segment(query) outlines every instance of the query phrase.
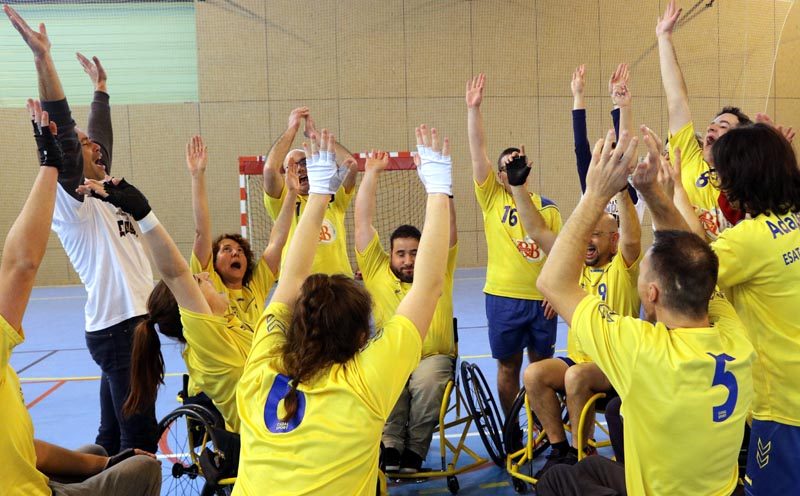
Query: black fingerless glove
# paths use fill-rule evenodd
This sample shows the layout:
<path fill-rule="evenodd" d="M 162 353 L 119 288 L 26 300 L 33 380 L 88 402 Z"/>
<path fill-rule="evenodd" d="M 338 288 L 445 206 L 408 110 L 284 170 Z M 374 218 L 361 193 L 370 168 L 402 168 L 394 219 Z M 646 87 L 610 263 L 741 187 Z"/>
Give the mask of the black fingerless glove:
<path fill-rule="evenodd" d="M 527 165 L 526 156 L 517 156 L 510 161 L 506 166 L 506 171 L 509 184 L 513 186 L 519 186 L 524 184 L 532 168 Z"/>
<path fill-rule="evenodd" d="M 35 122 L 31 120 L 34 131 L 34 137 L 37 145 L 40 165 L 54 167 L 61 171 L 64 166 L 64 158 L 62 149 L 56 138 L 52 133 L 49 127 L 41 127 Z"/>
<path fill-rule="evenodd" d="M 106 465 L 104 469 L 105 471 L 111 468 L 115 465 L 131 457 L 135 456 L 135 452 L 133 448 L 129 448 L 124 450 L 113 456 L 109 457 Z"/>
<path fill-rule="evenodd" d="M 110 181 L 104 182 L 104 188 L 108 196 L 100 199 L 108 202 L 129 214 L 138 222 L 145 217 L 151 212 L 151 208 L 146 197 L 135 187 L 123 179 L 116 185 Z"/>

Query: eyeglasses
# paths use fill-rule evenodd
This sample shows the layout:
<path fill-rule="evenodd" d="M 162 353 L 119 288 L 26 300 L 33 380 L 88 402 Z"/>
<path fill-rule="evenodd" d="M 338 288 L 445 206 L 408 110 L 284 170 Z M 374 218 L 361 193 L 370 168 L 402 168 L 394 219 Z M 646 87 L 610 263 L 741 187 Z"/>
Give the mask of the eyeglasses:
<path fill-rule="evenodd" d="M 601 231 L 591 232 L 591 237 L 596 238 L 602 237 L 605 234 L 614 234 L 617 232 L 615 231 L 605 231 L 607 232 Z"/>

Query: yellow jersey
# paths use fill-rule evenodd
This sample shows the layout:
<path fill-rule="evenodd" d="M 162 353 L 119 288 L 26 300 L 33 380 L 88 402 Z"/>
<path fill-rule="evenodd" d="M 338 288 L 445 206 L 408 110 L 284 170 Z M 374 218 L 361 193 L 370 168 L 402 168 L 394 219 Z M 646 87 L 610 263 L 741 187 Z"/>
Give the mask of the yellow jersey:
<path fill-rule="evenodd" d="M 412 285 L 400 281 L 392 271 L 390 265 L 390 256 L 382 249 L 378 234 L 375 235 L 363 253 L 356 252 L 357 263 L 362 274 L 365 286 L 373 300 L 373 311 L 377 328 L 382 327 L 394 314 L 400 302 L 408 292 Z M 422 358 L 438 354 L 455 356 L 453 328 L 453 282 L 458 250 L 457 244 L 449 249 L 443 291 L 435 310 L 432 321 L 422 346 Z"/>
<path fill-rule="evenodd" d="M 800 331 L 798 313 L 800 306 L 800 212 L 782 215 L 760 215 L 752 219 L 747 219 L 727 230 L 711 245 L 719 260 L 719 285 L 731 293 L 737 311 L 744 323 L 757 354 L 753 369 L 755 396 L 753 411 L 753 418 L 796 426 L 800 426 Z"/>
<path fill-rule="evenodd" d="M 239 420 L 236 404 L 236 386 L 243 372 L 246 359 L 252 344 L 253 333 L 244 328 L 240 320 L 233 315 L 225 317 L 196 313 L 184 308 L 180 308 L 181 319 L 184 337 L 187 343 L 182 354 L 190 377 L 197 388 L 209 396 L 224 418 L 228 431 L 239 432 Z"/>
<path fill-rule="evenodd" d="M 298 385 L 298 413 L 287 421 L 280 420 L 284 412 L 282 398 L 290 387 L 288 377 L 281 373 L 280 353 L 291 318 L 291 311 L 285 304 L 273 302 L 268 306 L 258 324 L 253 346 L 237 389 L 237 402 L 241 424 L 241 455 L 234 495 L 261 495 L 266 491 L 273 495 L 329 494 L 336 495 L 374 495 L 378 478 L 379 445 L 384 425 L 411 373 L 419 365 L 422 342 L 412 321 L 400 315 L 393 316 L 350 361 L 329 367 L 312 380 Z"/>
<path fill-rule="evenodd" d="M 716 177 L 714 169 L 704 160 L 702 148 L 696 141 L 694 123 L 690 121 L 675 134 L 669 136 L 669 147 L 670 159 L 674 161 L 674 148 L 680 148 L 682 157 L 681 164 L 681 171 L 682 183 L 690 202 L 694 207 L 709 241 L 716 239 L 720 233 L 733 225 L 726 217 L 720 202 L 725 200 L 716 184 Z"/>
<path fill-rule="evenodd" d="M 543 300 L 543 296 L 536 287 L 536 280 L 546 259 L 546 255 L 536 242 L 526 234 L 518 217 L 515 203 L 512 196 L 503 187 L 494 174 L 490 174 L 483 184 L 474 183 L 475 193 L 483 215 L 488 257 L 484 293 L 505 297 L 529 300 Z M 560 231 L 562 222 L 558 208 L 553 202 L 532 192 L 531 197 L 535 206 L 543 216 L 549 229 L 556 233 Z"/>
<path fill-rule="evenodd" d="M 0 403 L 3 407 L 3 421 L 0 430 L 0 491 L 3 495 L 35 496 L 48 496 L 52 493 L 48 485 L 49 479 L 36 469 L 36 454 L 34 444 L 34 431 L 32 421 L 24 402 L 18 377 L 9 362 L 13 348 L 22 343 L 24 339 L 0 314 Z"/>
<path fill-rule="evenodd" d="M 622 255 L 618 252 L 608 263 L 601 267 L 584 266 L 582 271 L 580 285 L 588 294 L 597 296 L 613 310 L 622 316 L 639 317 L 640 301 L 637 285 L 639 270 L 639 266 L 642 256 L 641 251 L 639 256 L 631 265 L 627 266 Z M 577 363 L 591 362 L 591 358 L 579 348 L 574 331 L 569 327 L 567 339 L 567 356 Z"/>
<path fill-rule="evenodd" d="M 579 304 L 573 316 L 573 323 L 582 349 L 592 357 L 621 397 L 624 422 L 625 471 L 627 492 L 632 495 L 684 494 L 714 496 L 729 496 L 736 487 L 738 479 L 738 456 L 753 395 L 751 362 L 754 358 L 754 349 L 747 339 L 745 329 L 733 308 L 718 292 L 708 305 L 711 327 L 667 329 L 662 323 L 653 324 L 631 317 L 618 316 L 597 296 L 587 295 Z"/>
<path fill-rule="evenodd" d="M 213 255 L 209 259 L 207 265 L 203 266 L 193 251 L 190 260 L 190 267 L 193 274 L 204 272 L 208 272 L 210 281 L 218 292 L 223 292 L 227 294 L 230 302 L 229 311 L 233 313 L 248 330 L 252 332 L 257 321 L 263 312 L 265 302 L 276 280 L 276 275 L 270 269 L 267 264 L 258 254 L 253 268 L 251 279 L 247 285 L 243 285 L 242 289 L 230 289 L 225 286 L 219 274 L 215 271 L 213 263 Z"/>
<path fill-rule="evenodd" d="M 319 236 L 319 243 L 310 273 L 337 274 L 344 274 L 353 278 L 353 271 L 347 253 L 347 237 L 345 227 L 345 215 L 353 196 L 354 189 L 348 193 L 344 188 L 340 188 L 329 203 L 326 210 Z M 284 247 L 282 254 L 282 260 L 284 260 L 299 219 L 307 203 L 307 196 L 298 195 L 287 242 Z M 274 198 L 265 193 L 264 202 L 267 212 L 273 221 L 277 218 L 286 196 L 287 190 L 285 183 L 280 198 Z"/>

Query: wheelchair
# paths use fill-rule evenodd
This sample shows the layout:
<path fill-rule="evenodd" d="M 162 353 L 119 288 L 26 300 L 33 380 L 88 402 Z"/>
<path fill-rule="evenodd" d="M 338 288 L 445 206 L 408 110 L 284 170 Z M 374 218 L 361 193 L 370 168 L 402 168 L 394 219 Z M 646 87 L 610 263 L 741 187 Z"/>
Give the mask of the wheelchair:
<path fill-rule="evenodd" d="M 454 366 L 454 372 L 453 379 L 449 381 L 446 386 L 440 408 L 438 421 L 439 449 L 441 468 L 437 470 L 424 470 L 413 474 L 393 473 L 386 473 L 386 477 L 391 480 L 417 480 L 438 477 L 446 477 L 448 490 L 455 495 L 460 489 L 457 475 L 466 472 L 484 464 L 489 461 L 476 453 L 466 445 L 467 435 L 473 422 L 477 418 L 465 406 L 465 395 L 459 387 L 459 376 L 456 372 L 458 368 Z M 457 319 L 453 318 L 453 325 L 456 359 L 453 364 L 458 363 L 458 342 Z M 458 428 L 455 432 L 459 433 L 458 441 L 454 444 L 446 436 L 446 432 Z M 462 454 L 470 458 L 472 463 L 457 467 Z M 449 421 L 445 419 L 449 414 L 454 414 L 455 418 Z M 451 405 L 451 397 L 454 393 L 455 401 Z M 448 463 L 448 451 L 451 455 Z M 466 363 L 462 363 L 462 370 Z"/>
<path fill-rule="evenodd" d="M 198 494 L 202 496 L 222 496 L 229 495 L 234 483 L 239 454 L 239 435 L 226 431 L 223 418 L 211 401 L 205 395 L 189 396 L 188 391 L 189 375 L 183 374 L 183 388 L 177 395 L 180 406 L 165 416 L 159 423 L 158 448 L 157 457 L 162 463 L 162 495 Z"/>
<path fill-rule="evenodd" d="M 503 427 L 503 435 L 504 445 L 509 447 L 505 462 L 506 470 L 512 478 L 513 487 L 518 494 L 527 492 L 529 483 L 534 485 L 539 481 L 534 477 L 532 461 L 550 446 L 546 433 L 530 406 L 524 386 L 518 394 Z M 588 400 L 581 413 L 577 429 L 573 431 L 566 407 L 565 397 L 559 394 L 562 410 L 562 421 L 566 432 L 583 432 L 593 407 L 597 413 L 602 413 L 607 402 L 615 396 L 604 393 L 596 393 Z M 587 446 L 596 449 L 612 445 L 609 440 L 597 441 L 577 435 L 578 461 L 586 457 Z M 605 425 L 595 421 L 595 427 L 600 429 L 608 438 L 609 432 Z"/>

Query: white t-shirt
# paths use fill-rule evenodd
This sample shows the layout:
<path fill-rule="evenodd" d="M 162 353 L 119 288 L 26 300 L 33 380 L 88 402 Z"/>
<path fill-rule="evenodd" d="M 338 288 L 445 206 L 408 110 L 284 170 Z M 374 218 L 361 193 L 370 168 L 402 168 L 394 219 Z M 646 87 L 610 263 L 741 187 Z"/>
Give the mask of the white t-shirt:
<path fill-rule="evenodd" d="M 74 268 L 85 286 L 88 296 L 85 308 L 86 332 L 92 332 L 104 329 L 133 317 L 146 314 L 146 301 L 153 287 L 153 278 L 150 264 L 139 238 L 138 226 L 132 218 L 109 203 L 88 196 L 82 203 L 75 199 L 59 185 L 57 191 L 52 229 L 58 236 Z"/>

